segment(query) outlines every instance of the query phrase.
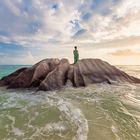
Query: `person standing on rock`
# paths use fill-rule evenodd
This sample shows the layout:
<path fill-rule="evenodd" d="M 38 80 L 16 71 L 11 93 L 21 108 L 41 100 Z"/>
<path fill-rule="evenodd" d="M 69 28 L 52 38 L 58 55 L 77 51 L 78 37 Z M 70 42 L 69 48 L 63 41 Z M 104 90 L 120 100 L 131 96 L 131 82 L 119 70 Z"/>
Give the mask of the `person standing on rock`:
<path fill-rule="evenodd" d="M 79 59 L 79 53 L 77 49 L 77 45 L 76 47 L 75 45 L 73 53 L 74 55 L 74 64 L 76 64 Z"/>

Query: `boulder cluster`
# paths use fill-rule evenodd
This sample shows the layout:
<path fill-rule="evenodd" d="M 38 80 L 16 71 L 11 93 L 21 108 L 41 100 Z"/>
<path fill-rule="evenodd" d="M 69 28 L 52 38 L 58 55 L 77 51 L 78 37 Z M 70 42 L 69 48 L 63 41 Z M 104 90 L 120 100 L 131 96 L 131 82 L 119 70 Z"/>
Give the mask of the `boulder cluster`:
<path fill-rule="evenodd" d="M 60 60 L 56 58 L 51 58 L 53 59 L 45 59 L 34 65 L 30 67 L 20 69 L 7 76 L 2 78 L 0 81 L 0 86 L 7 86 L 7 88 L 29 88 L 36 87 L 40 90 L 54 90 L 59 89 L 66 85 L 68 81 L 75 87 L 87 86 L 87 85 L 95 83 L 108 83 L 108 84 L 124 82 L 131 83 L 140 83 L 140 79 L 134 77 L 129 75 L 113 66 L 106 62 L 99 59 L 84 59 L 80 60 L 75 64 L 70 64 L 68 60 L 66 59 L 62 59 Z"/>

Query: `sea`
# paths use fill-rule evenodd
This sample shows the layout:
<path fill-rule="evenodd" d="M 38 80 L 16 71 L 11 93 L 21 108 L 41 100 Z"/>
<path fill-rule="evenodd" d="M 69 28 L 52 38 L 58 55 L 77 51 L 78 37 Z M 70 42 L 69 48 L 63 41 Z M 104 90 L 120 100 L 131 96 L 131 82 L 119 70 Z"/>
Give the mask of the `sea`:
<path fill-rule="evenodd" d="M 4 87 L 0 87 L 0 140 L 140 140 L 140 84 L 129 84 L 123 83 L 115 85 L 101 84 L 94 84 L 87 87 L 79 88 L 74 88 L 69 85 L 60 90 L 56 91 L 38 91 L 35 89 L 7 89 Z M 20 68 L 26 66 L 18 65 L 0 65 L 0 78 L 1 78 Z M 140 66 L 116 66 L 120 69 L 124 71 L 133 76 L 140 78 Z"/>

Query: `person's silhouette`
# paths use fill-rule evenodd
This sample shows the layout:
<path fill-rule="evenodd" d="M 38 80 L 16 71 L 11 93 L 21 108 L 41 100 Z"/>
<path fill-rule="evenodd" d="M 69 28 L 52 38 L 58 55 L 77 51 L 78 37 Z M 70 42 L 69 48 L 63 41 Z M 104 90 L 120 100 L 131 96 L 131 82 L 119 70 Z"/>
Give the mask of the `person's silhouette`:
<path fill-rule="evenodd" d="M 77 61 L 79 60 L 79 53 L 77 49 L 77 45 L 76 47 L 75 45 L 73 53 L 74 55 L 74 64 L 78 62 Z"/>

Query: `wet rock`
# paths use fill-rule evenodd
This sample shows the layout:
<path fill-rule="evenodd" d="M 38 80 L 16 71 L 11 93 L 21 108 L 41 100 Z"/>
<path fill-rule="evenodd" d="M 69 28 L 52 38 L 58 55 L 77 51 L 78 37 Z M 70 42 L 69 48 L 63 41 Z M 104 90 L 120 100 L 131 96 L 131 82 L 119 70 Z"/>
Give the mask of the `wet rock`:
<path fill-rule="evenodd" d="M 0 80 L 0 86 L 6 86 L 9 88 L 25 88 L 38 87 L 39 90 L 53 90 L 62 88 L 66 83 L 71 82 L 74 87 L 86 86 L 90 84 L 97 83 L 106 83 L 110 84 L 123 83 L 140 83 L 140 79 L 134 77 L 129 75 L 113 66 L 106 62 L 99 59 L 84 59 L 80 60 L 75 64 L 69 64 L 69 61 L 66 59 L 62 59 L 60 60 L 56 58 L 57 59 L 45 59 L 36 64 L 31 67 L 27 68 L 23 68 L 18 70 L 11 74 L 5 77 Z"/>

